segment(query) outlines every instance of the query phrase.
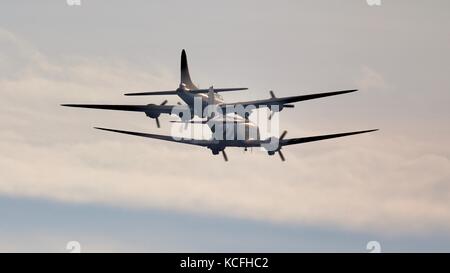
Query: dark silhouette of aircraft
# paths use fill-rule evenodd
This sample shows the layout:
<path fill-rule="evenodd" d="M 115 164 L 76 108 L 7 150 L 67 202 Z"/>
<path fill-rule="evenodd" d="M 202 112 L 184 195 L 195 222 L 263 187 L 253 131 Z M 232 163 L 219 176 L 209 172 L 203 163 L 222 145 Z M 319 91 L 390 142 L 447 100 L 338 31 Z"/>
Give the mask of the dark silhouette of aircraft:
<path fill-rule="evenodd" d="M 183 139 L 170 136 L 95 127 L 95 129 L 167 141 L 204 147 L 210 149 L 215 156 L 221 152 L 226 162 L 228 157 L 224 149 L 228 147 L 240 147 L 245 149 L 257 147 L 264 148 L 269 155 L 279 154 L 281 160 L 286 161 L 281 149 L 285 146 L 312 142 L 378 131 L 378 129 L 323 135 L 289 139 L 285 139 L 287 131 L 283 132 L 280 137 L 271 137 L 261 140 L 258 126 L 251 122 L 248 118 L 252 110 L 264 107 L 268 107 L 272 111 L 269 120 L 274 112 L 278 112 L 286 108 L 294 108 L 293 103 L 308 100 L 354 92 L 358 90 L 348 90 L 278 98 L 270 91 L 271 98 L 267 99 L 230 103 L 225 103 L 218 93 L 234 91 L 247 90 L 247 88 L 219 88 L 199 89 L 193 83 L 190 77 L 185 50 L 183 50 L 181 57 L 181 81 L 179 86 L 176 90 L 132 93 L 124 94 L 128 96 L 163 95 L 178 95 L 187 105 L 167 105 L 167 99 L 159 105 L 152 104 L 144 105 L 114 105 L 92 104 L 65 104 L 61 106 L 97 109 L 143 112 L 149 117 L 156 119 L 157 126 L 160 127 L 159 116 L 163 114 L 173 114 L 175 109 L 182 110 L 179 116 L 184 123 L 197 123 L 208 124 L 213 134 L 212 139 Z M 225 110 L 251 106 L 251 110 L 243 113 L 235 111 L 236 117 L 230 120 L 226 115 L 214 116 L 205 111 L 194 111 L 198 100 L 202 109 L 212 106 L 220 110 Z M 208 119 L 205 121 L 196 121 L 192 120 L 193 115 Z M 244 134 L 239 137 L 237 127 L 242 127 Z M 256 130 L 256 138 L 251 137 L 250 130 Z M 230 122 L 233 130 L 227 129 Z M 226 135 L 231 131 L 232 137 Z"/>

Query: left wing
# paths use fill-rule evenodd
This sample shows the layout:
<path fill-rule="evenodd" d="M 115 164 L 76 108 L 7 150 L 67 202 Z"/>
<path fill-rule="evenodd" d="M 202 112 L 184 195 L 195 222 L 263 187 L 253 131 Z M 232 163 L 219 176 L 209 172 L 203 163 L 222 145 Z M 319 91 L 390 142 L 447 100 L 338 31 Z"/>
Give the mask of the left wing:
<path fill-rule="evenodd" d="M 167 101 L 168 100 L 164 100 L 160 105 L 151 104 L 145 105 L 113 105 L 91 104 L 62 104 L 61 106 L 81 108 L 97 109 L 106 110 L 130 111 L 137 112 L 142 112 L 146 114 L 150 118 L 154 118 L 156 122 L 157 127 L 160 128 L 160 124 L 159 119 L 160 114 L 172 114 L 175 106 L 180 110 L 184 107 L 189 107 L 186 105 L 166 105 Z"/>
<path fill-rule="evenodd" d="M 62 104 L 61 106 L 69 107 L 84 108 L 94 109 L 111 110 L 125 111 L 144 112 L 162 113 L 166 114 L 170 114 L 175 106 L 173 105 L 156 105 L 152 104 L 146 105 L 113 105 L 91 104 Z M 179 107 L 181 106 L 176 106 Z"/>
<path fill-rule="evenodd" d="M 171 136 L 163 135 L 152 134 L 136 132 L 127 131 L 112 129 L 97 127 L 93 127 L 96 129 L 106 131 L 137 136 L 141 137 L 157 139 L 167 141 L 193 145 L 206 147 L 214 143 L 214 141 L 208 140 L 185 139 L 178 139 Z"/>
<path fill-rule="evenodd" d="M 359 91 L 356 89 L 352 90 L 348 90 L 320 93 L 304 95 L 286 97 L 278 98 L 274 96 L 272 92 L 271 93 L 272 98 L 268 99 L 249 101 L 240 102 L 232 103 L 224 103 L 219 106 L 223 108 L 232 107 L 236 105 L 241 105 L 244 107 L 251 105 L 255 106 L 257 108 L 265 107 L 269 107 L 275 105 L 283 106 L 284 105 L 290 103 L 315 99 L 331 96 L 339 95 Z"/>

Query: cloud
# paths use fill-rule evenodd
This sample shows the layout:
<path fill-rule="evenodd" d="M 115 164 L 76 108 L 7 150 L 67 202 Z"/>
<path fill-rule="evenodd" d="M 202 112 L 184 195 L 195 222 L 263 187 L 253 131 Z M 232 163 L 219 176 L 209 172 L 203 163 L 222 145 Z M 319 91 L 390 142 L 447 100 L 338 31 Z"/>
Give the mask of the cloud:
<path fill-rule="evenodd" d="M 2 71 L 10 69 L 8 73 L 0 76 L 0 89 L 2 93 L 0 104 L 0 194 L 11 196 L 34 197 L 71 202 L 95 203 L 134 208 L 155 208 L 254 219 L 288 224 L 325 225 L 343 229 L 384 233 L 432 232 L 438 229 L 447 230 L 450 226 L 450 172 L 449 149 L 439 143 L 423 143 L 412 135 L 395 135 L 385 132 L 314 144 L 286 148 L 286 164 L 259 152 L 243 154 L 241 150 L 229 150 L 230 161 L 226 165 L 220 157 L 212 157 L 206 149 L 100 132 L 90 129 L 94 125 L 153 132 L 157 130 L 152 121 L 140 114 L 68 109 L 57 106 L 64 102 L 81 102 L 142 103 L 142 99 L 129 99 L 121 96 L 122 90 L 157 89 L 173 86 L 177 77 L 172 74 L 147 74 L 131 64 L 121 60 L 86 59 L 74 56 L 63 59 L 52 59 L 40 53 L 26 42 L 5 31 L 0 31 Z M 371 87 L 384 84 L 382 77 L 368 69 L 361 81 Z M 290 136 L 300 135 L 294 129 Z M 302 131 L 302 135 L 318 133 Z M 165 127 L 161 133 L 168 133 Z"/>

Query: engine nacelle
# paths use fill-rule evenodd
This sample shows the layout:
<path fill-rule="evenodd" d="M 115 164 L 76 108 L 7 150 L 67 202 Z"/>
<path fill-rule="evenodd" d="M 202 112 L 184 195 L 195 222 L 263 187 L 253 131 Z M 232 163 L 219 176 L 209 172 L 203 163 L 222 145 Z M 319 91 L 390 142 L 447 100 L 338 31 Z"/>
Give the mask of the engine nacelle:
<path fill-rule="evenodd" d="M 147 117 L 155 119 L 159 117 L 160 115 L 160 113 L 159 112 L 155 112 L 150 110 L 146 111 L 145 112 L 145 113 Z M 147 106 L 155 106 L 155 104 L 150 104 Z"/>
<path fill-rule="evenodd" d="M 271 107 L 271 111 L 274 112 L 281 112 L 284 108 L 285 107 L 281 104 L 277 105 L 275 105 Z"/>
<path fill-rule="evenodd" d="M 189 122 L 192 118 L 192 113 L 188 111 L 182 111 L 178 113 L 178 117 L 180 118 L 182 122 Z"/>
<path fill-rule="evenodd" d="M 225 150 L 225 146 L 224 145 L 220 145 L 221 144 L 217 145 L 211 146 L 208 148 L 211 150 L 213 155 L 216 155 Z"/>
<path fill-rule="evenodd" d="M 281 150 L 281 146 L 280 139 L 276 137 L 271 137 L 267 139 L 266 139 L 265 143 L 261 144 L 262 147 L 267 151 L 269 155 L 273 155 L 277 152 Z"/>

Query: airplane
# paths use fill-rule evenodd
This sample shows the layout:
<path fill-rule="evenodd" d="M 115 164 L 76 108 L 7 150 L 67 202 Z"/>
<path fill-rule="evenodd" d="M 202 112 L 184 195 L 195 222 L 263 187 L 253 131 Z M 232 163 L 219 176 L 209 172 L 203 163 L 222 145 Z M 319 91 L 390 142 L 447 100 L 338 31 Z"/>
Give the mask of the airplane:
<path fill-rule="evenodd" d="M 61 106 L 101 109 L 144 112 L 148 116 L 156 119 L 157 126 L 160 127 L 158 116 L 163 113 L 168 114 L 174 113 L 174 109 L 181 108 L 188 111 L 190 115 L 180 115 L 181 122 L 188 123 L 197 123 L 208 124 L 213 134 L 212 139 L 186 139 L 170 136 L 120 130 L 98 127 L 94 127 L 95 129 L 112 132 L 192 145 L 209 148 L 214 156 L 222 153 L 224 160 L 228 162 L 228 157 L 225 151 L 226 147 L 240 147 L 245 149 L 257 147 L 264 148 L 271 157 L 277 152 L 283 162 L 285 158 L 281 151 L 282 147 L 360 134 L 377 131 L 378 129 L 297 138 L 285 139 L 287 132 L 286 130 L 278 137 L 271 137 L 261 140 L 258 126 L 249 120 L 249 112 L 242 113 L 236 112 L 236 116 L 232 119 L 223 114 L 215 116 L 207 111 L 195 112 L 196 101 L 201 101 L 201 107 L 207 109 L 212 106 L 216 109 L 227 109 L 238 106 L 254 106 L 252 110 L 268 106 L 273 111 L 280 111 L 284 108 L 294 107 L 291 103 L 301 101 L 354 92 L 358 90 L 348 90 L 280 98 L 276 98 L 271 90 L 271 99 L 258 100 L 233 103 L 226 103 L 216 92 L 223 92 L 243 90 L 248 88 L 220 88 L 216 89 L 212 86 L 208 89 L 199 89 L 191 82 L 187 64 L 186 54 L 183 49 L 181 60 L 181 82 L 178 89 L 175 90 L 124 94 L 129 96 L 152 95 L 178 95 L 187 105 L 166 105 L 167 99 L 161 105 L 109 105 L 87 104 L 65 104 Z M 192 119 L 192 115 L 208 119 L 197 121 Z M 256 139 L 249 132 L 256 129 Z M 238 127 L 243 129 L 243 135 L 239 135 Z M 231 122 L 233 130 L 228 129 Z M 230 131 L 232 136 L 227 136 Z"/>
<path fill-rule="evenodd" d="M 170 95 L 176 95 L 187 104 L 185 105 L 167 105 L 167 99 L 158 105 L 154 104 L 140 105 L 116 105 L 94 104 L 62 104 L 62 106 L 71 107 L 110 110 L 141 112 L 145 113 L 147 117 L 155 119 L 157 127 L 160 128 L 160 123 L 159 118 L 161 114 L 174 114 L 174 109 L 178 109 L 177 114 L 182 121 L 186 122 L 197 116 L 201 118 L 205 118 L 204 111 L 195 111 L 195 102 L 199 101 L 202 109 L 206 108 L 210 103 L 210 98 L 208 95 L 209 89 L 200 89 L 192 82 L 189 71 L 186 52 L 183 48 L 181 55 L 181 60 L 180 71 L 181 77 L 179 86 L 176 90 L 127 93 L 123 95 L 128 96 Z M 266 107 L 270 109 L 272 113 L 269 117 L 270 120 L 274 113 L 282 111 L 285 108 L 294 108 L 292 103 L 349 93 L 359 91 L 356 89 L 329 92 L 277 98 L 272 90 L 269 92 L 271 97 L 268 99 L 264 99 L 231 103 L 226 103 L 218 93 L 235 91 L 248 90 L 248 88 L 237 87 L 239 88 L 214 88 L 214 100 L 216 105 L 224 112 L 238 108 L 237 106 L 244 108 L 251 106 L 253 110 Z M 244 111 L 243 115 L 246 119 L 252 113 Z M 236 114 L 242 114 L 237 111 Z"/>

